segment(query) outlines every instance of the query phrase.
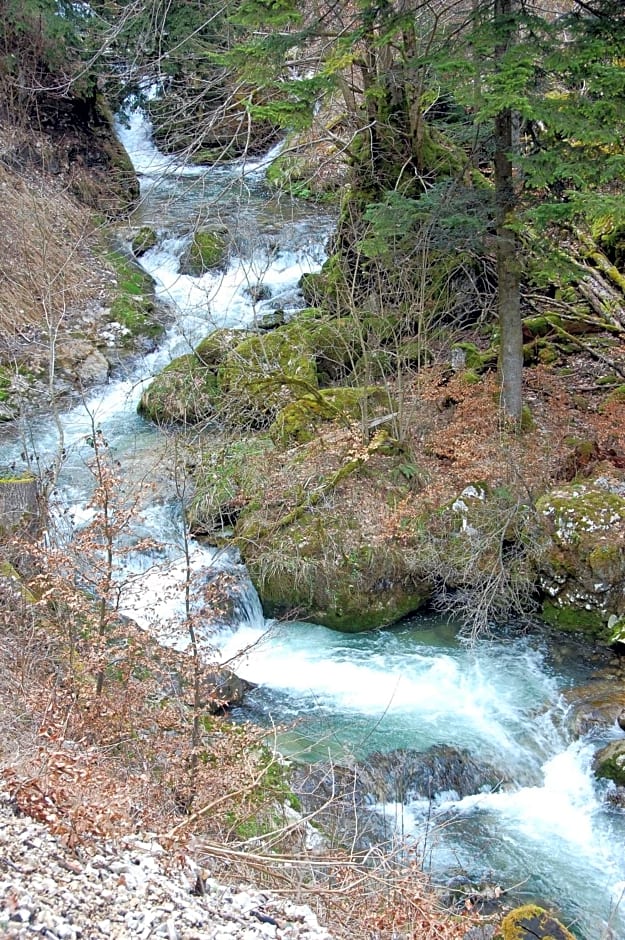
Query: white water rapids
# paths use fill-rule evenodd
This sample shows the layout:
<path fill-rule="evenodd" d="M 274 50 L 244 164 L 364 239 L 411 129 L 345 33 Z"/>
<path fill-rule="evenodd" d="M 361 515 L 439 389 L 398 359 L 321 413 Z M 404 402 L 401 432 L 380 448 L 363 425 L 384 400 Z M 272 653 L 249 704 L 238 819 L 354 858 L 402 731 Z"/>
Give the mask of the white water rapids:
<path fill-rule="evenodd" d="M 625 885 L 624 826 L 620 812 L 607 809 L 590 767 L 597 740 L 572 741 L 566 732 L 560 691 L 576 681 L 574 665 L 554 664 L 549 649 L 539 639 L 511 637 L 465 646 L 444 623 L 423 617 L 395 629 L 363 635 L 342 635 L 311 624 L 280 625 L 265 621 L 257 598 L 242 567 L 211 549 L 193 546 L 193 565 L 201 571 L 216 563 L 238 573 L 242 587 L 234 619 L 209 639 L 240 675 L 260 685 L 251 697 L 249 714 L 257 720 L 294 724 L 280 737 L 282 750 L 305 759 L 344 759 L 345 750 L 356 757 L 400 747 L 424 750 L 435 744 L 454 744 L 499 767 L 507 782 L 497 790 L 460 798 L 447 791 L 431 802 L 389 803 L 383 809 L 405 838 L 412 839 L 438 881 L 458 871 L 559 906 L 582 940 L 625 937 L 622 896 Z M 141 262 L 154 279 L 158 295 L 176 309 L 175 322 L 158 351 L 142 359 L 130 374 L 90 394 L 87 402 L 63 415 L 68 459 L 61 487 L 76 522 L 86 517 L 85 437 L 97 423 L 121 462 L 140 462 L 145 469 L 158 447 L 158 432 L 135 414 L 144 383 L 174 356 L 187 352 L 215 327 L 249 325 L 266 310 L 302 306 L 295 287 L 302 273 L 319 268 L 333 219 L 317 208 L 279 199 L 264 188 L 263 175 L 267 160 L 208 169 L 183 165 L 157 151 L 143 114 L 136 110 L 118 130 L 141 179 L 142 202 L 135 221 L 155 227 L 159 241 Z M 165 502 L 147 508 L 144 526 L 159 540 L 172 542 L 171 551 L 142 561 L 145 572 L 123 600 L 124 609 L 151 630 L 176 621 L 182 600 L 175 590 L 183 578 L 183 563 L 176 559 L 176 525 L 170 505 Z M 179 274 L 180 257 L 196 224 L 206 219 L 223 221 L 238 247 L 226 271 L 196 278 Z M 48 419 L 30 430 L 30 443 L 43 463 L 56 444 Z M 262 282 L 271 298 L 255 304 L 248 289 Z M 618 732 L 607 729 L 604 740 Z"/>

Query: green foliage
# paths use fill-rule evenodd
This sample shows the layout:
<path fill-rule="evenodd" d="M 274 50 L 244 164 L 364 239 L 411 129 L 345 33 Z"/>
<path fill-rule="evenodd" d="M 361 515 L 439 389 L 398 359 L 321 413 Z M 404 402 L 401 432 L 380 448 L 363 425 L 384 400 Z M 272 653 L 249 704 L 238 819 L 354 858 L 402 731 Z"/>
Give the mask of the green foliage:
<path fill-rule="evenodd" d="M 87 9 L 66 0 L 0 0 L 0 79 L 17 78 L 18 68 L 22 69 L 21 83 L 33 87 L 48 87 L 65 78 L 71 78 L 74 70 L 78 70 L 82 56 L 81 49 L 83 29 L 88 23 Z"/>

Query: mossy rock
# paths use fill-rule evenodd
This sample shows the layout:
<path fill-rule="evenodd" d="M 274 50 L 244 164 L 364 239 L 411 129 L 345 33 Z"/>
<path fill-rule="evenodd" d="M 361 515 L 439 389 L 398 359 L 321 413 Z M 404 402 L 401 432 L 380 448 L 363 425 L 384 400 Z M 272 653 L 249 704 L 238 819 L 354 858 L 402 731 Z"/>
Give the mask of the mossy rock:
<path fill-rule="evenodd" d="M 268 553 L 275 558 L 271 564 L 267 564 L 267 547 L 258 557 L 245 536 L 240 543 L 250 575 L 260 596 L 266 616 L 282 616 L 296 609 L 298 619 L 323 625 L 335 630 L 350 633 L 369 631 L 390 625 L 421 608 L 431 596 L 431 587 L 414 575 L 406 558 L 363 543 L 360 548 L 341 552 L 343 520 L 327 518 L 322 532 L 315 517 L 307 517 L 275 535 L 275 541 Z M 247 523 L 237 528 L 237 533 L 253 533 L 254 525 L 248 514 Z"/>
<path fill-rule="evenodd" d="M 598 778 L 607 779 L 612 781 L 618 786 L 625 786 L 625 740 L 620 740 L 612 742 L 598 752 L 595 757 L 593 766 L 595 774 Z"/>
<path fill-rule="evenodd" d="M 575 940 L 574 935 L 558 920 L 546 910 L 536 905 L 528 904 L 511 911 L 503 920 L 501 926 L 501 933 L 503 940 Z"/>
<path fill-rule="evenodd" d="M 311 175 L 311 164 L 302 154 L 287 152 L 281 154 L 272 162 L 267 171 L 266 176 L 267 181 L 273 188 L 285 191 L 296 197 L 303 198 L 308 198 L 313 194 L 309 183 Z"/>
<path fill-rule="evenodd" d="M 567 630 L 581 630 L 605 641 L 609 638 L 608 621 L 625 613 L 625 497 L 601 485 L 587 483 L 564 485 L 541 497 L 535 506 L 549 537 L 549 545 L 541 565 L 541 583 L 546 596 L 543 608 L 543 617 L 557 627 Z"/>
<path fill-rule="evenodd" d="M 273 446 L 267 438 L 256 435 L 231 442 L 225 447 L 213 450 L 194 473 L 194 491 L 186 511 L 186 519 L 193 535 L 218 535 L 224 529 L 235 525 L 243 507 L 248 501 L 245 491 L 255 458 L 269 456 Z"/>
<path fill-rule="evenodd" d="M 482 351 L 474 344 L 469 342 L 458 342 L 452 348 L 452 356 L 455 349 L 464 357 L 464 364 L 467 369 L 478 375 L 480 375 L 486 371 L 496 368 L 498 359 L 498 349 L 494 347 L 490 347 L 486 350 Z"/>
<path fill-rule="evenodd" d="M 195 355 L 208 369 L 216 370 L 222 364 L 230 351 L 238 345 L 246 335 L 246 331 L 223 328 L 215 330 L 202 340 L 195 349 Z"/>
<path fill-rule="evenodd" d="M 134 236 L 132 240 L 131 246 L 134 256 L 138 258 L 143 256 L 146 252 L 153 248 L 157 243 L 157 234 L 150 226 L 142 226 Z"/>
<path fill-rule="evenodd" d="M 213 372 L 205 366 L 195 354 L 191 353 L 174 359 L 152 382 L 142 395 L 138 408 L 140 414 L 160 424 L 196 424 L 210 418 L 214 415 L 220 401 L 220 395 L 217 378 Z"/>
<path fill-rule="evenodd" d="M 227 255 L 228 245 L 226 238 L 223 232 L 215 230 L 202 230 L 194 232 L 191 242 L 181 258 L 180 267 L 180 274 L 200 277 L 211 269 L 216 269 L 223 265 Z"/>
<path fill-rule="evenodd" d="M 164 331 L 164 326 L 156 317 L 156 307 L 151 297 L 138 297 L 126 294 L 115 298 L 110 307 L 110 320 L 121 325 L 123 329 L 122 345 L 132 345 L 137 338 L 142 337 L 149 339 L 157 339 Z"/>
<path fill-rule="evenodd" d="M 329 381 L 336 381 L 344 377 L 351 369 L 358 353 L 358 343 L 357 332 L 354 328 L 354 323 L 352 317 L 343 317 L 319 319 L 315 318 L 301 318 L 299 314 L 293 326 L 305 336 L 314 352 L 318 373 Z"/>
<path fill-rule="evenodd" d="M 302 275 L 298 284 L 306 303 L 312 308 L 323 307 L 325 301 L 328 293 L 325 279 L 322 272 L 307 272 Z"/>
<path fill-rule="evenodd" d="M 318 386 L 318 380 L 314 353 L 306 333 L 289 324 L 268 333 L 249 336 L 229 352 L 218 373 L 220 386 L 224 393 L 227 417 L 231 424 L 260 428 L 268 426 L 282 407 Z"/>
<path fill-rule="evenodd" d="M 329 388 L 305 395 L 288 405 L 280 411 L 272 425 L 269 432 L 272 439 L 283 446 L 293 442 L 303 443 L 312 440 L 315 436 L 315 429 L 320 422 L 335 422 L 346 425 L 362 419 L 364 409 L 371 418 L 381 410 L 388 411 L 393 409 L 387 390 L 375 386 L 350 388 Z"/>
<path fill-rule="evenodd" d="M 397 374 L 398 368 L 398 362 L 396 354 L 392 351 L 383 347 L 369 349 L 354 365 L 353 375 L 354 380 L 361 383 L 387 380 Z"/>
<path fill-rule="evenodd" d="M 122 346 L 134 346 L 137 339 L 145 338 L 151 340 L 158 338 L 164 332 L 164 326 L 156 315 L 156 307 L 154 297 L 154 281 L 134 260 L 117 251 L 109 251 L 105 256 L 114 269 L 116 280 L 116 290 L 110 302 L 109 320 L 120 325 L 122 329 Z"/>

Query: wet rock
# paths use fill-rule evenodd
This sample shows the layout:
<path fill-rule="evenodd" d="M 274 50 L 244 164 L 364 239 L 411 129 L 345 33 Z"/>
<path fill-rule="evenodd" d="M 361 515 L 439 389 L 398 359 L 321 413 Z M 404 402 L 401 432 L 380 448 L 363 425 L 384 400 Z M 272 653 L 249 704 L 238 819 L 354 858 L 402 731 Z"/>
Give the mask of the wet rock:
<path fill-rule="evenodd" d="M 226 258 L 228 247 L 227 239 L 221 228 L 199 229 L 194 233 L 190 244 L 183 254 L 180 263 L 180 273 L 194 277 L 200 277 L 208 271 L 222 266 Z"/>
<path fill-rule="evenodd" d="M 257 283 L 246 288 L 245 292 L 254 303 L 256 303 L 270 299 L 272 295 L 271 289 L 266 285 L 261 283 Z"/>
<path fill-rule="evenodd" d="M 608 791 L 606 795 L 606 802 L 616 809 L 625 810 L 625 787 L 616 787 Z"/>
<path fill-rule="evenodd" d="M 57 360 L 62 372 L 82 386 L 86 386 L 106 382 L 109 376 L 110 368 L 108 360 L 92 343 L 85 339 L 76 338 L 66 340 L 59 344 L 57 351 Z"/>
<path fill-rule="evenodd" d="M 619 716 L 625 716 L 625 688 L 621 679 L 615 677 L 595 680 L 584 686 L 574 688 L 563 693 L 570 706 L 568 722 L 573 733 L 580 736 L 594 730 L 610 726 L 618 722 Z"/>
<path fill-rule="evenodd" d="M 203 706 L 212 714 L 219 714 L 233 707 L 240 706 L 243 702 L 246 692 L 254 688 L 254 684 L 242 679 L 228 669 L 215 669 L 204 675 L 202 685 L 202 696 L 205 700 Z"/>
<path fill-rule="evenodd" d="M 461 798 L 484 790 L 499 787 L 506 777 L 489 765 L 475 760 L 467 750 L 445 745 L 437 745 L 424 752 L 400 749 L 385 753 L 372 753 L 359 771 L 359 784 L 379 802 L 406 802 L 421 798 L 430 799 L 444 792 L 453 791 Z"/>
<path fill-rule="evenodd" d="M 470 928 L 463 936 L 463 940 L 495 940 L 497 933 L 497 929 L 495 925 L 487 924 Z"/>
<path fill-rule="evenodd" d="M 548 597 L 542 608 L 545 619 L 560 629 L 584 631 L 607 642 L 614 641 L 611 620 L 619 621 L 625 614 L 625 499 L 609 481 L 603 478 L 592 483 L 563 485 L 537 500 L 537 508 L 551 540 L 541 571 L 542 587 Z"/>
<path fill-rule="evenodd" d="M 372 809 L 367 793 L 360 780 L 358 769 L 331 764 L 318 764 L 294 768 L 291 780 L 291 786 L 300 803 L 305 814 L 314 818 L 316 824 L 321 828 L 329 843 L 338 847 L 348 846 L 357 851 L 365 851 L 373 846 L 390 842 L 393 837 L 393 824 L 381 814 Z"/>
<path fill-rule="evenodd" d="M 602 749 L 595 755 L 594 764 L 594 770 L 597 777 L 611 780 L 621 787 L 625 786 L 625 740 L 612 742 Z"/>
<path fill-rule="evenodd" d="M 275 309 L 262 314 L 257 318 L 257 328 L 262 331 L 267 331 L 272 330 L 284 325 L 286 322 L 286 315 L 284 309 Z"/>
<path fill-rule="evenodd" d="M 138 408 L 139 413 L 157 423 L 189 425 L 206 421 L 214 415 L 219 401 L 219 392 L 216 375 L 193 352 L 178 357 L 167 365 L 142 394 Z"/>
<path fill-rule="evenodd" d="M 142 226 L 133 236 L 131 245 L 133 254 L 136 258 L 140 258 L 157 244 L 157 234 L 150 226 Z"/>
<path fill-rule="evenodd" d="M 510 912 L 502 921 L 501 928 L 503 940 L 575 940 L 574 935 L 546 910 L 535 905 L 525 905 Z"/>

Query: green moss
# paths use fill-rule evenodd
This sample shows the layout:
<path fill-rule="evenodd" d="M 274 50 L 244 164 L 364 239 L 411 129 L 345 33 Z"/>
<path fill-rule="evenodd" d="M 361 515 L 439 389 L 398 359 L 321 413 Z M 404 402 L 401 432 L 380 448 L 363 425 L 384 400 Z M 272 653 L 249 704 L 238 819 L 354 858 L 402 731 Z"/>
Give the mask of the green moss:
<path fill-rule="evenodd" d="M 569 632 L 582 632 L 603 640 L 607 639 L 607 622 L 599 609 L 589 610 L 571 605 L 560 605 L 550 600 L 543 601 L 541 615 L 544 621 L 557 629 Z"/>
<path fill-rule="evenodd" d="M 289 402 L 317 388 L 318 382 L 314 352 L 305 331 L 299 330 L 290 324 L 265 334 L 249 336 L 229 352 L 218 373 L 220 386 L 227 398 L 226 404 L 230 423 L 258 427 L 269 426 L 278 410 Z"/>
<path fill-rule="evenodd" d="M 129 343 L 135 338 L 141 336 L 152 338 L 156 338 L 162 334 L 165 327 L 154 318 L 155 307 L 151 299 L 126 295 L 118 297 L 113 301 L 110 307 L 110 318 L 123 326 L 125 331 L 124 343 Z"/>
<path fill-rule="evenodd" d="M 328 380 L 334 381 L 344 376 L 352 366 L 356 356 L 358 341 L 353 319 L 349 317 L 342 317 L 321 319 L 309 316 L 305 317 L 298 316 L 291 328 L 298 334 L 306 339 L 314 353 L 318 372 Z"/>
<path fill-rule="evenodd" d="M 0 476 L 0 485 L 23 483 L 32 483 L 36 482 L 36 476 L 29 471 L 25 471 L 18 474 L 4 475 Z"/>
<path fill-rule="evenodd" d="M 157 338 L 165 328 L 155 317 L 154 290 L 154 281 L 135 262 L 116 251 L 109 251 L 106 257 L 114 269 L 116 278 L 116 292 L 110 304 L 110 320 L 120 324 L 125 330 L 125 343 L 130 345 L 138 337 Z"/>
<path fill-rule="evenodd" d="M 324 275 L 320 272 L 309 272 L 302 275 L 298 285 L 302 292 L 306 303 L 312 308 L 322 307 L 327 297 L 328 291 Z"/>
<path fill-rule="evenodd" d="M 611 780 L 618 786 L 625 786 L 625 742 L 621 741 L 613 741 L 605 747 L 601 749 L 595 757 L 594 766 L 595 775 L 599 778 Z"/>
<path fill-rule="evenodd" d="M 192 241 L 182 257 L 180 269 L 183 274 L 199 277 L 210 270 L 219 267 L 225 259 L 227 250 L 227 241 L 222 233 L 214 230 L 198 230 L 193 234 Z"/>
<path fill-rule="evenodd" d="M 267 182 L 274 188 L 283 190 L 298 198 L 312 198 L 314 194 L 310 184 L 312 167 L 311 162 L 302 155 L 290 152 L 286 152 L 277 157 L 269 167 L 266 176 Z"/>
<path fill-rule="evenodd" d="M 496 367 L 498 358 L 498 349 L 491 347 L 484 351 L 479 350 L 475 344 L 468 342 L 455 343 L 451 350 L 460 350 L 464 353 L 465 359 L 465 364 L 468 369 L 479 375 L 488 370 Z"/>
<path fill-rule="evenodd" d="M 334 421 L 338 423 L 349 424 L 362 418 L 364 411 L 368 411 L 371 418 L 380 407 L 389 411 L 393 405 L 389 401 L 388 392 L 382 388 L 372 386 L 364 388 L 339 388 L 323 389 L 303 396 L 280 411 L 270 429 L 271 438 L 284 446 L 293 441 L 303 443 L 314 439 L 316 426 L 322 421 Z"/>
<path fill-rule="evenodd" d="M 242 330 L 222 329 L 215 330 L 199 343 L 195 350 L 196 357 L 208 368 L 215 369 L 223 362 L 228 352 L 238 344 L 246 334 Z"/>
<path fill-rule="evenodd" d="M 171 362 L 153 381 L 142 395 L 138 408 L 140 414 L 158 423 L 169 424 L 195 424 L 208 419 L 214 414 L 220 400 L 220 394 L 216 376 L 193 353 L 179 357 Z"/>
<path fill-rule="evenodd" d="M 574 935 L 546 910 L 536 905 L 528 904 L 511 911 L 503 920 L 501 926 L 503 940 L 575 940 Z"/>
<path fill-rule="evenodd" d="M 186 512 L 187 522 L 194 533 L 215 531 L 230 521 L 233 501 L 243 494 L 242 503 L 248 508 L 250 504 L 249 496 L 245 491 L 250 475 L 254 478 L 253 460 L 266 454 L 273 448 L 271 442 L 266 438 L 255 436 L 234 441 L 226 447 L 210 452 L 200 468 L 196 468 L 194 478 L 194 492 Z M 253 508 L 261 508 L 259 503 Z"/>
<path fill-rule="evenodd" d="M 625 404 L 625 384 L 616 387 L 603 399 L 599 406 L 599 412 L 604 413 L 616 405 Z"/>
<path fill-rule="evenodd" d="M 236 541 L 244 555 L 251 576 L 268 616 L 280 616 L 296 609 L 298 618 L 320 624 L 344 632 L 360 632 L 386 626 L 419 609 L 428 599 L 432 588 L 415 574 L 414 565 L 404 550 L 390 545 L 370 546 L 368 536 L 360 533 L 357 522 L 350 522 L 341 509 L 341 499 L 337 497 L 335 510 L 327 509 L 322 517 L 313 512 L 291 512 L 289 525 L 268 528 L 263 510 L 245 513 L 236 528 Z"/>
<path fill-rule="evenodd" d="M 136 257 L 140 257 L 157 244 L 157 236 L 155 231 L 149 226 L 142 226 L 139 231 L 134 237 L 131 245 L 133 253 Z"/>
<path fill-rule="evenodd" d="M 152 295 L 154 283 L 151 277 L 145 272 L 133 261 L 118 251 L 108 251 L 105 256 L 114 269 L 118 288 L 122 293 L 137 296 Z"/>

